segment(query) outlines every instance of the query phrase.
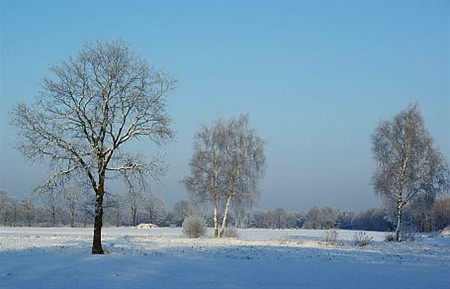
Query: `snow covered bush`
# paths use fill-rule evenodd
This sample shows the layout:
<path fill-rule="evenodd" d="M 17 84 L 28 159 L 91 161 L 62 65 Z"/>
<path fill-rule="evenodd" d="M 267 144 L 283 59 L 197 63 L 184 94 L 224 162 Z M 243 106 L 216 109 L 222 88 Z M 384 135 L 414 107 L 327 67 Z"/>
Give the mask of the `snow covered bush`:
<path fill-rule="evenodd" d="M 385 237 L 385 241 L 387 242 L 391 242 L 395 241 L 399 242 L 408 241 L 416 241 L 416 233 L 413 229 L 409 228 L 410 229 L 404 229 L 400 231 L 400 238 L 398 241 L 394 232 L 392 232 L 388 233 Z"/>
<path fill-rule="evenodd" d="M 228 238 L 238 238 L 238 233 L 236 228 L 232 227 L 227 227 L 224 231 L 223 237 Z"/>
<path fill-rule="evenodd" d="M 385 235 L 385 239 L 383 239 L 387 242 L 391 242 L 395 241 L 395 234 L 392 232 L 390 232 Z"/>
<path fill-rule="evenodd" d="M 336 230 L 332 229 L 333 230 L 327 230 L 325 234 L 325 240 L 324 240 L 326 243 L 335 244 L 338 234 Z"/>
<path fill-rule="evenodd" d="M 187 237 L 192 238 L 198 238 L 206 235 L 207 230 L 206 223 L 204 219 L 198 216 L 190 216 L 185 218 L 182 225 L 183 231 L 183 232 Z"/>
<path fill-rule="evenodd" d="M 400 231 L 400 235 L 401 241 L 416 241 L 417 238 L 415 229 L 411 227 Z"/>
<path fill-rule="evenodd" d="M 440 231 L 439 235 L 443 237 L 450 237 L 450 225 L 448 226 L 447 226 L 442 230 Z"/>
<path fill-rule="evenodd" d="M 368 236 L 365 232 L 356 232 L 354 235 L 353 239 L 355 247 L 356 246 L 361 246 L 361 247 L 370 245 L 373 241 L 373 238 Z"/>

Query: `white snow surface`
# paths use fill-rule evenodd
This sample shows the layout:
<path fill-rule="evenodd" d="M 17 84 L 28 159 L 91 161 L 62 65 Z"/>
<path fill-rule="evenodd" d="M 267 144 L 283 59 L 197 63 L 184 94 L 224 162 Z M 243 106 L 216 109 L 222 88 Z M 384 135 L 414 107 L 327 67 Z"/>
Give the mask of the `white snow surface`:
<path fill-rule="evenodd" d="M 79 288 L 194 288 L 334 288 L 431 288 L 450 289 L 450 238 L 424 235 L 414 242 L 392 243 L 383 242 L 385 233 L 377 232 L 365 232 L 375 240 L 371 245 L 364 247 L 355 246 L 352 241 L 355 231 L 338 230 L 337 244 L 324 244 L 325 230 L 281 230 L 247 229 L 238 230 L 239 238 L 215 239 L 210 237 L 191 239 L 184 237 L 180 228 L 160 228 L 149 230 L 141 230 L 134 228 L 103 228 L 103 245 L 107 255 L 90 255 L 93 228 L 14 228 L 0 227 L 0 288 L 60 288 L 64 289 Z"/>

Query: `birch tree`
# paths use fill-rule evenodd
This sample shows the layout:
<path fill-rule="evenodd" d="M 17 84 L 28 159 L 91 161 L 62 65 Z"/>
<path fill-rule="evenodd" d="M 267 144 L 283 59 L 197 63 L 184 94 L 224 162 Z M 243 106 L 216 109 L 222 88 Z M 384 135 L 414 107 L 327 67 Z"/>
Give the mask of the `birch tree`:
<path fill-rule="evenodd" d="M 427 195 L 432 196 L 445 191 L 449 184 L 448 173 L 448 165 L 444 157 L 435 146 L 431 137 L 425 126 L 423 117 L 417 105 L 412 105 L 395 115 L 393 119 L 381 121 L 372 136 L 372 147 L 373 157 L 376 162 L 377 166 L 373 176 L 373 184 L 375 193 L 381 197 L 387 204 L 396 206 L 396 224 L 395 235 L 396 241 L 401 241 L 401 233 L 405 206 L 416 199 Z"/>
<path fill-rule="evenodd" d="M 103 222 L 103 202 L 107 181 L 112 178 L 134 175 L 144 183 L 147 178 L 155 176 L 155 172 L 159 172 L 160 163 L 157 158 L 153 159 L 125 150 L 126 144 L 138 139 L 145 139 L 157 145 L 163 144 L 172 137 L 169 118 L 166 112 L 166 98 L 177 82 L 173 77 L 162 71 L 152 68 L 141 58 L 135 55 L 128 45 L 120 41 L 87 43 L 76 57 L 71 57 L 50 69 L 52 75 L 43 80 L 41 92 L 33 105 L 18 103 L 11 112 L 12 124 L 18 129 L 18 148 L 28 158 L 34 160 L 48 160 L 51 170 L 51 177 L 41 186 L 46 186 L 75 175 L 83 175 L 89 182 L 95 197 L 94 232 L 92 250 L 92 254 L 102 254 L 101 233 Z"/>
<path fill-rule="evenodd" d="M 193 155 L 190 165 L 192 174 L 183 180 L 194 201 L 207 202 L 212 203 L 213 211 L 214 237 L 222 237 L 227 226 L 228 217 L 233 205 L 238 205 L 241 210 L 243 206 L 251 207 L 259 197 L 259 181 L 263 178 L 266 165 L 264 151 L 264 142 L 249 125 L 249 115 L 242 115 L 236 119 L 232 118 L 227 123 L 219 120 L 211 127 L 203 126 L 196 135 Z M 221 218 L 219 221 L 219 209 Z"/>

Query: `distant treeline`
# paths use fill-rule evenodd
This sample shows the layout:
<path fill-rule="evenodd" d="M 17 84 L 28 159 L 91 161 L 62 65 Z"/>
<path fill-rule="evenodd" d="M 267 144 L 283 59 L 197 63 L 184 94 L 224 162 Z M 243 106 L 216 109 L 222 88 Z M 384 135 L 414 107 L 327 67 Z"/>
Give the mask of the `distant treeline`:
<path fill-rule="evenodd" d="M 266 211 L 242 212 L 235 211 L 230 217 L 230 226 L 246 228 L 294 229 L 298 228 L 311 229 L 338 229 L 384 231 L 394 231 L 395 215 L 385 209 L 373 208 L 361 212 L 344 211 L 331 207 L 314 207 L 307 212 L 291 212 L 283 208 Z M 25 197 L 21 199 L 17 199 L 5 191 L 0 191 L 0 226 L 71 226 L 76 227 L 91 226 L 93 222 L 93 206 L 86 204 L 93 204 L 88 200 L 80 200 L 76 203 L 60 202 L 52 198 L 39 198 Z M 110 226 L 134 226 L 140 223 L 152 223 L 161 227 L 177 227 L 181 226 L 185 217 L 192 215 L 201 215 L 208 221 L 212 220 L 208 208 L 201 208 L 194 206 L 188 201 L 178 201 L 170 211 L 166 209 L 161 199 L 149 193 L 138 201 L 135 196 L 126 195 L 114 198 L 109 196 L 105 203 L 105 215 L 104 224 Z M 422 209 L 426 206 L 412 206 L 405 212 L 405 224 L 409 229 L 419 232 L 439 231 L 450 224 L 450 197 L 446 197 L 435 200 L 433 205 L 426 210 Z"/>

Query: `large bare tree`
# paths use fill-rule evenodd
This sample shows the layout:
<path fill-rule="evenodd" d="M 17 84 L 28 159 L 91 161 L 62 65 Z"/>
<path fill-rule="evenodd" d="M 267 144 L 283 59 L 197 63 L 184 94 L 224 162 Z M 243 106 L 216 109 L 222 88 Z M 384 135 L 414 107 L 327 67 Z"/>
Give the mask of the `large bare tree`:
<path fill-rule="evenodd" d="M 395 237 L 397 241 L 401 241 L 401 235 L 404 207 L 417 198 L 428 195 L 432 196 L 445 191 L 449 184 L 448 173 L 448 165 L 444 157 L 434 145 L 433 140 L 425 126 L 423 117 L 417 104 L 410 106 L 396 115 L 392 120 L 381 121 L 372 136 L 372 150 L 377 166 L 373 176 L 373 182 L 375 193 L 382 197 L 387 204 L 396 206 L 396 224 Z"/>
<path fill-rule="evenodd" d="M 195 137 L 194 153 L 190 165 L 192 174 L 184 179 L 184 183 L 194 200 L 202 202 L 212 202 L 213 210 L 214 237 L 222 237 L 227 226 L 227 219 L 232 205 L 250 208 L 259 197 L 259 181 L 263 178 L 266 165 L 264 151 L 264 142 L 249 125 L 249 115 L 242 115 L 236 119 L 232 118 L 228 122 L 218 121 L 211 127 L 203 126 Z M 222 219 L 219 225 L 219 212 L 222 208 Z"/>
<path fill-rule="evenodd" d="M 166 99 L 168 94 L 174 87 L 176 82 L 174 78 L 166 73 L 152 68 L 141 58 L 135 55 L 128 45 L 121 41 L 99 41 L 92 43 L 87 43 L 77 56 L 51 68 L 51 76 L 43 80 L 41 92 L 33 106 L 21 102 L 12 109 L 12 123 L 18 128 L 18 147 L 26 157 L 36 160 L 46 159 L 51 163 L 52 175 L 43 186 L 51 186 L 63 179 L 80 173 L 88 179 L 95 194 L 95 215 L 92 254 L 102 254 L 101 234 L 103 213 L 103 203 L 107 178 L 126 176 L 127 182 L 131 179 L 139 180 L 139 184 L 145 183 L 146 178 L 160 171 L 160 162 L 156 159 L 148 159 L 141 155 L 125 151 L 123 145 L 137 139 L 146 139 L 158 145 L 164 143 L 172 137 L 169 118 L 166 112 Z"/>

